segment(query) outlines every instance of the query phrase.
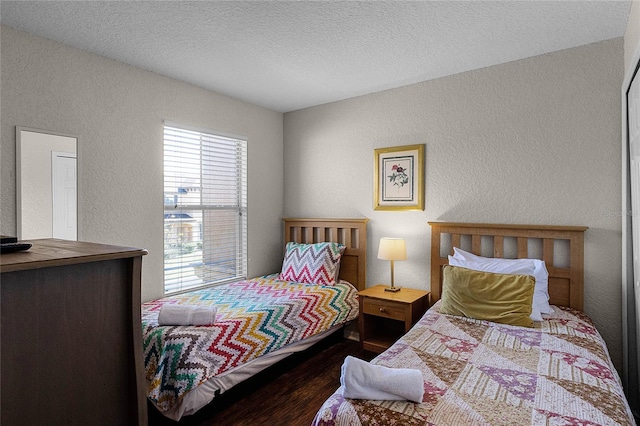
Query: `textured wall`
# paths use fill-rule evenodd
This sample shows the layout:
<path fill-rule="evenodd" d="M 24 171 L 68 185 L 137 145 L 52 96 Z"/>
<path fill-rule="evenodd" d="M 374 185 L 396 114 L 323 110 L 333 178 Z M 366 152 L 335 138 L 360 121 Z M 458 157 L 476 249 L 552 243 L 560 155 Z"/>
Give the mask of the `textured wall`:
<path fill-rule="evenodd" d="M 406 237 L 409 260 L 396 263 L 396 283 L 415 288 L 429 289 L 430 231 L 427 220 L 582 225 L 590 226 L 585 237 L 585 310 L 594 320 L 607 341 L 616 366 L 621 366 L 621 277 L 620 90 L 623 74 L 622 38 L 548 54 L 343 101 L 285 114 L 285 214 L 291 216 L 362 216 L 370 218 L 367 276 L 368 286 L 389 280 L 389 264 L 375 258 L 379 238 L 385 236 Z M 372 206 L 373 150 L 377 148 L 426 143 L 426 210 L 417 212 L 394 212 L 374 211 Z"/>
<path fill-rule="evenodd" d="M 624 47 L 625 69 L 628 71 L 635 68 L 637 64 L 638 55 L 640 55 L 640 1 L 634 0 L 631 4 L 626 31 L 624 37 Z"/>
<path fill-rule="evenodd" d="M 163 120 L 199 128 L 247 137 L 249 142 L 249 206 L 250 275 L 270 273 L 281 260 L 281 223 L 283 199 L 283 157 L 282 114 L 268 110 L 67 46 L 4 27 L 0 31 L 1 45 L 0 89 L 2 97 L 0 121 L 1 127 L 1 175 L 0 232 L 15 235 L 15 126 L 20 125 L 80 136 L 78 150 L 79 240 L 141 247 L 150 250 L 143 263 L 143 300 L 161 296 L 163 291 L 163 162 L 162 139 Z"/>

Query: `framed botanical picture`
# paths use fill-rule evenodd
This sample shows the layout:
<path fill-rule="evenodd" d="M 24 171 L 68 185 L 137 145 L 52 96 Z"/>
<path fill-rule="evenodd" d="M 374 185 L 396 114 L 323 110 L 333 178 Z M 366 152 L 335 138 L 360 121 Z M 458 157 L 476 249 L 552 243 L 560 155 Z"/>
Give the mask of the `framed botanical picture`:
<path fill-rule="evenodd" d="M 424 144 L 374 149 L 374 210 L 394 210 L 398 211 L 411 210 L 424 210 Z"/>

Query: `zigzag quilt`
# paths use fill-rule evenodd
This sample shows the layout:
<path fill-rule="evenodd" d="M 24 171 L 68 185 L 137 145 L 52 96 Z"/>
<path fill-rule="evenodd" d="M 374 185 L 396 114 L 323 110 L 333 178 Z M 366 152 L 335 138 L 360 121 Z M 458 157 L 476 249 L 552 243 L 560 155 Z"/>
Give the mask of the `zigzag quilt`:
<path fill-rule="evenodd" d="M 635 425 L 617 373 L 613 366 L 603 340 L 588 317 L 576 310 L 554 307 L 554 312 L 530 329 L 440 314 L 437 302 L 405 336 L 371 362 L 388 367 L 420 369 L 423 374 L 425 393 L 421 404 L 399 401 L 352 400 L 343 398 L 340 388 L 327 400 L 318 412 L 313 424 L 322 425 L 509 425 Z"/>
<path fill-rule="evenodd" d="M 260 356 L 354 319 L 358 316 L 357 290 L 349 283 L 344 282 L 331 286 L 312 285 L 279 280 L 273 275 L 191 292 L 144 303 L 142 307 L 143 347 L 149 399 L 161 410 L 168 411 L 187 393 L 208 379 L 241 365 Z M 177 304 L 215 306 L 217 310 L 215 325 L 210 326 L 158 326 L 158 316 L 161 306 L 168 303 Z"/>

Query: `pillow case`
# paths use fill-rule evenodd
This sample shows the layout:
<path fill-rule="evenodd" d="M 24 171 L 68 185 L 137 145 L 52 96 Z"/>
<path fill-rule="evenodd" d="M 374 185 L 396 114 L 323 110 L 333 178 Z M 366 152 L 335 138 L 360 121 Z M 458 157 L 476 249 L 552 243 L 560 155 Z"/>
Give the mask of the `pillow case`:
<path fill-rule="evenodd" d="M 534 294 L 534 306 L 536 311 L 549 314 L 554 312 L 549 304 L 548 281 L 549 275 L 545 265 L 544 261 L 537 259 L 514 259 L 488 258 L 476 255 L 454 247 L 454 257 L 472 261 L 487 262 L 495 265 L 499 264 L 505 267 L 516 265 L 530 264 L 534 264 L 534 275 L 536 282 L 536 290 Z"/>
<path fill-rule="evenodd" d="M 443 271 L 443 289 L 441 300 L 440 313 L 490 321 L 505 324 L 529 327 L 533 327 L 533 321 L 530 317 L 535 286 L 535 281 L 532 276 L 520 274 L 504 274 L 480 271 L 449 265 L 445 265 Z"/>
<path fill-rule="evenodd" d="M 450 256 L 448 256 L 448 261 L 449 265 L 461 267 L 477 271 L 506 274 L 516 274 L 534 276 L 534 267 L 532 263 L 528 262 L 524 262 L 511 264 L 507 264 L 499 262 L 486 262 L 461 259 Z M 532 302 L 530 318 L 534 321 L 543 321 L 540 310 L 537 307 L 535 301 L 535 290 Z"/>
<path fill-rule="evenodd" d="M 284 259 L 279 279 L 284 280 L 312 284 L 335 285 L 338 279 L 340 260 L 345 249 L 344 245 L 338 243 L 330 242 L 307 244 L 289 242 L 286 246 Z"/>

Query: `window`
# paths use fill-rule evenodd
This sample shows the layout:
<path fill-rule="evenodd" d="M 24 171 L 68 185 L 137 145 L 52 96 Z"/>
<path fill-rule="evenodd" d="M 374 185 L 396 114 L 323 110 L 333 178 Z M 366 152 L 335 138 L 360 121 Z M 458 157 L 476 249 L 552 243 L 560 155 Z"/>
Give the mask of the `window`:
<path fill-rule="evenodd" d="M 206 133 L 165 125 L 164 130 L 164 273 L 165 293 L 173 293 L 202 286 L 246 279 L 247 261 L 247 144 L 245 140 Z"/>

